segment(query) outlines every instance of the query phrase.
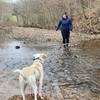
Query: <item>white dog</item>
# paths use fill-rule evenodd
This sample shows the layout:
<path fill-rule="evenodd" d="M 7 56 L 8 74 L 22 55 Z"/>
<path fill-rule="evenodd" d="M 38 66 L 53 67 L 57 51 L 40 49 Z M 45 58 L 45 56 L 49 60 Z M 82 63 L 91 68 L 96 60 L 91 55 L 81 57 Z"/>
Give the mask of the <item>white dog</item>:
<path fill-rule="evenodd" d="M 25 100 L 25 93 L 24 95 L 25 89 L 28 83 L 30 86 L 31 86 L 34 93 L 34 100 L 37 100 L 37 80 L 39 80 L 39 96 L 43 97 L 42 96 L 41 91 L 42 90 L 43 78 L 43 65 L 42 65 L 44 61 L 44 59 L 48 56 L 45 54 L 35 54 L 34 57 L 34 61 L 32 65 L 28 67 L 23 68 L 22 70 L 18 69 L 13 72 L 19 72 L 20 73 L 19 77 L 19 81 L 22 95 L 23 96 L 23 100 Z"/>

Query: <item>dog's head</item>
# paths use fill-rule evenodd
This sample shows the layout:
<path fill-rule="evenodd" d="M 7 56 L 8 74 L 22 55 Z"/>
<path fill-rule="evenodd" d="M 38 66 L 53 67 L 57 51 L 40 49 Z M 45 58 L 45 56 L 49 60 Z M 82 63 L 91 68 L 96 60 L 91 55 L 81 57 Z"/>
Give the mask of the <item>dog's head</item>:
<path fill-rule="evenodd" d="M 47 56 L 47 54 L 43 53 L 39 54 L 34 54 L 33 56 L 33 60 L 37 60 L 37 59 L 41 60 L 45 60 Z"/>

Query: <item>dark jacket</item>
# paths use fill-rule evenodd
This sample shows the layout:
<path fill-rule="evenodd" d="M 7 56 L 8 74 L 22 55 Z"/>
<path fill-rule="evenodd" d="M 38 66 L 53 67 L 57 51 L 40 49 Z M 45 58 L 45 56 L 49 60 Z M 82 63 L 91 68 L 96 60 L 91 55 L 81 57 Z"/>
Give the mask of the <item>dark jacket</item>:
<path fill-rule="evenodd" d="M 61 19 L 58 24 L 58 26 L 56 30 L 61 29 L 61 31 L 72 31 L 73 26 L 72 25 L 72 21 L 70 17 L 69 19 L 68 15 L 65 20 L 65 18 L 61 18 Z"/>

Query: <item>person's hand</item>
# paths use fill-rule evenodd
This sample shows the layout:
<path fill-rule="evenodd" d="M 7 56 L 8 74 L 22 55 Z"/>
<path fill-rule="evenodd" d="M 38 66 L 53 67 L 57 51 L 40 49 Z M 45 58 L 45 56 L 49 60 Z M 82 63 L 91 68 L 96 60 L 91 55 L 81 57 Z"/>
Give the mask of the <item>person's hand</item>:
<path fill-rule="evenodd" d="M 58 31 L 58 29 L 55 30 Z"/>
<path fill-rule="evenodd" d="M 69 31 L 72 33 L 74 31 Z"/>
<path fill-rule="evenodd" d="M 71 32 L 73 32 L 72 28 L 70 31 Z"/>

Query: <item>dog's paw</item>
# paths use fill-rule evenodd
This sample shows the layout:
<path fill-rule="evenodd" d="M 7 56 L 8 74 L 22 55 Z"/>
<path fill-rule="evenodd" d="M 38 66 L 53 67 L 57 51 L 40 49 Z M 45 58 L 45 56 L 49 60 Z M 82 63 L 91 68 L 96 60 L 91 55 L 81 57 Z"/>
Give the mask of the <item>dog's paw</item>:
<path fill-rule="evenodd" d="M 41 99 L 44 100 L 44 96 L 40 96 Z"/>
<path fill-rule="evenodd" d="M 44 100 L 44 95 L 43 97 L 40 93 L 38 96 L 39 99 L 40 97 L 40 100 Z"/>

